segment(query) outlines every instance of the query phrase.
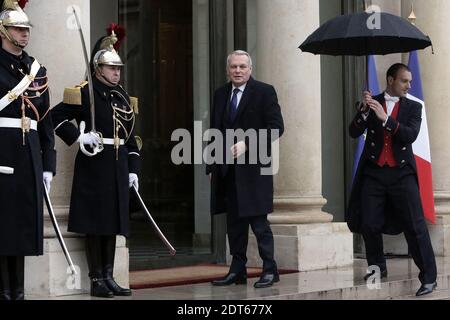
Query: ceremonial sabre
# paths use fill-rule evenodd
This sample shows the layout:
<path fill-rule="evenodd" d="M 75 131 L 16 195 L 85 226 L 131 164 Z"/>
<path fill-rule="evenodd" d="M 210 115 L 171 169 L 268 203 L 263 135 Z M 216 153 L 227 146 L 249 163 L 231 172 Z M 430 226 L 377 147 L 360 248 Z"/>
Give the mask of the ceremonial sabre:
<path fill-rule="evenodd" d="M 135 193 L 138 198 L 142 208 L 143 208 L 150 220 L 152 225 L 160 238 L 169 250 L 171 255 L 173 256 L 176 254 L 176 250 L 174 248 L 166 238 L 155 222 L 142 199 L 136 187 L 133 184 L 132 188 L 135 192 Z"/>
<path fill-rule="evenodd" d="M 84 37 L 81 24 L 75 9 L 76 8 L 72 7 L 80 37 L 82 45 L 85 63 L 86 65 L 88 83 L 89 95 L 90 108 L 91 122 L 91 132 L 97 134 L 95 126 L 95 110 L 94 95 L 92 77 L 90 67 L 89 59 L 87 51 Z M 80 148 L 83 153 L 88 156 L 93 156 L 97 154 L 103 150 L 103 145 L 102 141 L 98 146 L 93 147 L 93 152 L 88 152 L 85 148 L 82 140 L 80 140 Z M 85 124 L 83 120 L 80 124 L 80 131 L 82 135 L 84 134 Z"/>
<path fill-rule="evenodd" d="M 63 238 L 55 216 L 46 185 L 44 183 L 44 196 L 48 211 L 55 231 L 60 244 L 63 250 L 63 252 L 70 267 L 73 275 L 77 274 L 76 270 L 69 253 Z"/>

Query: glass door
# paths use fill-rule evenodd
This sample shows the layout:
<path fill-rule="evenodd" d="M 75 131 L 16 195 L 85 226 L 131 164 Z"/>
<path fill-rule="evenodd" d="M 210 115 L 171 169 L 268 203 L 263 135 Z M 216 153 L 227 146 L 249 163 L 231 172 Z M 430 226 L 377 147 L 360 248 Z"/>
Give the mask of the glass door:
<path fill-rule="evenodd" d="M 213 249 L 214 245 L 209 208 L 209 194 L 210 186 L 203 164 L 193 164 L 175 165 L 171 159 L 171 150 L 179 142 L 170 140 L 175 129 L 183 129 L 191 134 L 193 145 L 194 137 L 194 127 L 208 127 L 210 94 L 209 85 L 209 60 L 208 1 L 194 0 L 119 0 L 119 24 L 125 26 L 127 35 L 121 48 L 121 55 L 125 61 L 124 82 L 130 95 L 139 97 L 139 112 L 137 116 L 136 133 L 142 139 L 142 151 L 143 166 L 140 181 L 140 191 L 152 215 L 167 238 L 177 250 L 177 255 L 172 257 L 152 228 L 144 212 L 137 210 L 136 204 L 132 201 L 132 212 L 130 216 L 131 232 L 128 244 L 130 255 L 130 270 L 139 270 L 211 262 L 215 259 Z"/>

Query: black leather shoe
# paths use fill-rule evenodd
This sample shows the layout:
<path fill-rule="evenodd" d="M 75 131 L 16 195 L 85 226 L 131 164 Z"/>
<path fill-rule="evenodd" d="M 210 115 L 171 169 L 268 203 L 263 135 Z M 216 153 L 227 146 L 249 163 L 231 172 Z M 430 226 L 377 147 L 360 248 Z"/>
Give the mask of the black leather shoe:
<path fill-rule="evenodd" d="M 93 278 L 91 281 L 91 290 L 90 292 L 91 296 L 97 297 L 108 298 L 113 298 L 114 296 L 113 292 L 110 290 L 106 284 L 103 279 Z"/>
<path fill-rule="evenodd" d="M 262 288 L 269 287 L 273 285 L 273 283 L 279 282 L 279 275 L 277 274 L 272 274 L 266 273 L 268 274 L 262 274 L 260 278 L 254 285 L 255 288 Z"/>
<path fill-rule="evenodd" d="M 427 294 L 432 293 L 437 286 L 437 284 L 435 281 L 434 283 L 428 284 L 423 284 L 416 293 L 416 296 L 422 296 Z"/>
<path fill-rule="evenodd" d="M 104 281 L 107 286 L 112 292 L 114 295 L 115 296 L 130 296 L 132 295 L 132 291 L 129 289 L 123 288 L 118 285 L 113 278 L 105 278 Z"/>
<path fill-rule="evenodd" d="M 387 269 L 386 270 L 382 270 L 380 276 L 381 280 L 383 278 L 386 278 L 388 274 Z M 364 279 L 366 282 L 369 278 L 370 277 L 374 275 L 374 272 L 370 273 L 368 273 L 364 276 L 363 280 Z"/>
<path fill-rule="evenodd" d="M 23 291 L 16 291 L 13 296 L 13 300 L 25 300 L 25 296 Z"/>
<path fill-rule="evenodd" d="M 225 286 L 230 285 L 234 283 L 237 285 L 242 284 L 247 284 L 247 275 L 234 273 L 229 273 L 224 277 L 220 279 L 211 281 L 213 282 L 210 283 L 215 286 Z"/>
<path fill-rule="evenodd" d="M 12 300 L 11 297 L 11 293 L 9 291 L 5 290 L 5 291 L 0 292 L 0 300 Z"/>

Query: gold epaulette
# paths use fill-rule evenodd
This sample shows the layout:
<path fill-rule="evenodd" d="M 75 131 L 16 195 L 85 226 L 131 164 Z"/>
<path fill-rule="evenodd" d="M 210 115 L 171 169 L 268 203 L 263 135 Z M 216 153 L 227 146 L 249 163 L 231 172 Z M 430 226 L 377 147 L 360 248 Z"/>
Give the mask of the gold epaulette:
<path fill-rule="evenodd" d="M 129 99 L 130 97 L 130 104 L 135 114 L 139 114 L 138 99 L 139 98 L 135 97 L 130 96 Z"/>
<path fill-rule="evenodd" d="M 82 88 L 85 87 L 88 83 L 88 81 L 84 81 L 79 85 L 75 87 L 78 87 Z"/>
<path fill-rule="evenodd" d="M 88 84 L 88 83 L 89 82 L 85 81 L 81 83 L 81 84 L 74 87 L 66 87 L 64 91 L 64 93 L 63 102 L 67 104 L 76 105 L 82 105 L 81 91 L 81 87 L 82 88 Z"/>

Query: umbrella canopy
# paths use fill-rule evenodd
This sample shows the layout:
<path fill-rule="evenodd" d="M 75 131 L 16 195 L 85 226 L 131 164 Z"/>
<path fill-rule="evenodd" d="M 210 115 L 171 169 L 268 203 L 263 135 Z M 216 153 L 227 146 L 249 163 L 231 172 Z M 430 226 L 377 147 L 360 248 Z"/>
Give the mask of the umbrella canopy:
<path fill-rule="evenodd" d="M 393 53 L 397 53 L 408 52 L 425 48 L 432 45 L 430 38 L 422 33 L 418 28 L 405 19 L 388 13 L 374 13 L 360 12 L 347 15 L 339 16 L 328 21 L 321 26 L 302 43 L 299 48 L 303 51 L 310 52 L 315 54 L 363 56 L 364 55 L 383 55 Z M 379 28 L 372 29 L 368 27 L 368 22 L 374 14 L 379 15 Z"/>

